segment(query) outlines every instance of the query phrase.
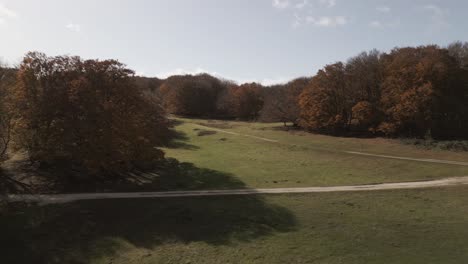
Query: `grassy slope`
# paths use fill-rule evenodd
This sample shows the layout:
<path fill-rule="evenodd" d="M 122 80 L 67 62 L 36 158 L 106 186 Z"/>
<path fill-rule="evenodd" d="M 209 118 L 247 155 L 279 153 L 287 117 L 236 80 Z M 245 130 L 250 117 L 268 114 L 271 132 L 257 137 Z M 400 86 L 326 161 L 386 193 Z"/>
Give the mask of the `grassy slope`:
<path fill-rule="evenodd" d="M 177 126 L 177 130 L 185 135 L 186 139 L 176 148 L 165 149 L 168 155 L 181 161 L 193 163 L 196 167 L 206 168 L 228 174 L 240 180 L 248 187 L 281 187 L 320 186 L 425 180 L 447 177 L 468 175 L 468 167 L 386 159 L 351 155 L 340 152 L 350 150 L 401 156 L 455 160 L 468 160 L 468 153 L 457 153 L 445 151 L 427 151 L 399 144 L 395 141 L 382 139 L 369 139 L 337 138 L 300 132 L 293 132 L 275 131 L 270 128 L 279 124 L 267 124 L 194 120 L 185 120 L 181 125 Z M 199 129 L 210 129 L 198 126 L 194 123 L 201 123 L 234 132 L 252 135 L 278 140 L 279 144 L 251 138 L 219 132 L 213 135 L 197 136 Z M 231 186 L 211 184 L 207 182 L 206 186 L 199 184 L 200 188 L 227 188 Z"/>
<path fill-rule="evenodd" d="M 0 219 L 0 252 L 2 263 L 152 263 L 466 263 L 468 259 L 468 208 L 468 187 L 453 187 L 443 189 L 405 190 L 376 192 L 257 196 L 243 197 L 222 197 L 179 199 L 158 199 L 91 201 L 42 207 L 18 208 L 10 207 Z"/>

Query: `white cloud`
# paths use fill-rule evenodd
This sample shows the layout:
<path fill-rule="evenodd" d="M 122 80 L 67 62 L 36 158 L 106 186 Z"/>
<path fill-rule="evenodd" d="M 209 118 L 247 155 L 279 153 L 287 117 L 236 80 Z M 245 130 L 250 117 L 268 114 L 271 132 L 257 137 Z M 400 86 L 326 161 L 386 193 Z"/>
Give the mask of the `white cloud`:
<path fill-rule="evenodd" d="M 307 16 L 309 17 L 306 17 L 306 22 L 315 26 L 322 27 L 333 27 L 346 25 L 348 23 L 348 19 L 346 17 L 342 16 L 337 16 L 333 17 L 329 16 L 324 16 L 316 18 L 311 16 Z"/>
<path fill-rule="evenodd" d="M 286 83 L 290 80 L 292 80 L 292 78 L 284 78 L 268 79 L 268 78 L 260 81 L 256 81 L 256 82 L 261 84 L 265 86 L 269 86 L 281 84 L 285 84 Z M 244 81 L 243 83 L 245 83 Z"/>
<path fill-rule="evenodd" d="M 382 7 L 378 7 L 375 9 L 379 12 L 384 13 L 389 13 L 391 12 L 391 8 L 387 6 L 380 6 Z"/>
<path fill-rule="evenodd" d="M 370 27 L 376 29 L 390 28 L 394 28 L 398 27 L 401 23 L 400 19 L 398 18 L 391 21 L 385 22 L 383 22 L 378 20 L 372 21 L 369 24 Z"/>
<path fill-rule="evenodd" d="M 444 13 L 442 9 L 442 8 L 439 7 L 435 5 L 427 5 L 423 7 L 425 8 L 425 9 L 433 11 L 435 15 L 442 15 Z"/>
<path fill-rule="evenodd" d="M 424 9 L 432 13 L 431 17 L 432 23 L 431 27 L 431 31 L 440 31 L 450 26 L 450 25 L 447 20 L 448 10 L 443 9 L 440 7 L 436 5 L 427 5 L 423 7 L 425 8 Z"/>
<path fill-rule="evenodd" d="M 17 18 L 18 16 L 18 14 L 12 10 L 8 8 L 2 4 L 0 4 L 0 25 L 6 24 L 8 20 Z"/>
<path fill-rule="evenodd" d="M 325 5 L 326 7 L 331 8 L 335 6 L 336 6 L 336 0 L 319 0 L 319 2 L 321 5 Z"/>
<path fill-rule="evenodd" d="M 288 0 L 273 0 L 272 4 L 273 6 L 274 7 L 280 9 L 284 9 L 290 6 L 290 1 Z"/>
<path fill-rule="evenodd" d="M 382 22 L 378 21 L 373 21 L 369 23 L 369 26 L 375 28 L 382 28 L 383 26 Z"/>
<path fill-rule="evenodd" d="M 5 18 L 14 18 L 18 17 L 18 14 L 12 10 L 1 4 L 0 5 L 0 17 Z"/>
<path fill-rule="evenodd" d="M 295 29 L 301 26 L 302 25 L 302 21 L 303 21 L 302 17 L 300 16 L 296 13 L 295 15 L 294 13 L 294 19 L 292 25 L 293 28 Z"/>
<path fill-rule="evenodd" d="M 309 4 L 308 0 L 303 0 L 303 1 L 296 4 L 295 7 L 297 9 L 302 9 L 308 5 Z"/>
<path fill-rule="evenodd" d="M 65 26 L 65 27 L 71 31 L 76 32 L 80 32 L 81 30 L 81 25 L 72 23 L 70 23 Z"/>

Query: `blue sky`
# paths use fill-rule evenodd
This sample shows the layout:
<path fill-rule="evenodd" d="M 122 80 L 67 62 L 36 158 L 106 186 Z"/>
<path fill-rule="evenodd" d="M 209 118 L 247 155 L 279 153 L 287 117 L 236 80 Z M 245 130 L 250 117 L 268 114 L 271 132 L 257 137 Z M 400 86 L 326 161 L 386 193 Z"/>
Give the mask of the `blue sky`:
<path fill-rule="evenodd" d="M 386 51 L 398 46 L 429 44 L 446 45 L 454 40 L 468 41 L 468 1 L 463 0 L 306 0 L 76 0 L 0 0 L 0 58 L 11 64 L 18 63 L 27 51 L 41 51 L 51 55 L 79 55 L 85 58 L 116 58 L 140 74 L 163 77 L 173 74 L 206 72 L 242 82 L 249 81 L 259 81 L 265 84 L 275 83 L 301 76 L 311 76 L 324 65 L 349 58 L 361 52 L 375 48 Z"/>

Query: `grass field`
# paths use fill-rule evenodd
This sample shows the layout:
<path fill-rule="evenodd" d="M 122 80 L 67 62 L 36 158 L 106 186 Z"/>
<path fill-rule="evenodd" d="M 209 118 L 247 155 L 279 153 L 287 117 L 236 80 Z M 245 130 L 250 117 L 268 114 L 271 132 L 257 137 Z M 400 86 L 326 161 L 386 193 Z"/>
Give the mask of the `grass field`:
<path fill-rule="evenodd" d="M 2 263 L 115 263 L 320 263 L 467 263 L 468 257 L 468 187 L 453 187 L 438 189 L 387 191 L 380 192 L 228 197 L 91 201 L 41 207 L 32 206 L 26 209 L 18 205 L 11 205 L 0 219 L 0 254 Z"/>
<path fill-rule="evenodd" d="M 196 188 L 206 188 L 276 187 L 325 186 L 425 180 L 447 177 L 468 175 L 468 166 L 459 166 L 368 157 L 348 154 L 343 151 L 358 151 L 371 153 L 421 158 L 430 158 L 460 161 L 468 161 L 468 153 L 460 153 L 445 151 L 429 151 L 401 144 L 397 140 L 340 138 L 311 134 L 299 131 L 290 132 L 275 130 L 281 124 L 269 124 L 183 119 L 179 119 L 181 123 L 175 127 L 181 134 L 181 139 L 174 147 L 165 149 L 168 156 L 190 163 L 199 168 L 208 169 L 224 174 L 231 181 L 217 181 L 211 177 L 204 179 L 198 176 Z M 254 136 L 279 141 L 273 142 L 244 135 Z M 242 135 L 219 132 L 220 129 L 232 133 L 238 133 Z"/>
<path fill-rule="evenodd" d="M 468 186 L 453 187 L 409 190 L 275 195 L 229 196 L 186 198 L 134 199 L 81 201 L 67 204 L 40 206 L 15 203 L 0 205 L 0 262 L 9 264 L 22 263 L 90 263 L 94 264 L 187 263 L 406 263 L 468 263 Z M 279 124 L 266 124 L 180 119 L 177 128 L 179 140 L 166 149 L 167 155 L 180 160 L 169 162 L 169 171 L 156 182 L 166 189 L 224 189 L 233 188 L 322 186 L 423 180 L 468 175 L 468 167 L 350 155 L 342 151 L 355 151 L 408 157 L 468 161 L 468 154 L 444 151 L 430 151 L 400 144 L 397 140 L 338 138 L 310 134 L 298 131 L 289 132 L 276 129 Z"/>

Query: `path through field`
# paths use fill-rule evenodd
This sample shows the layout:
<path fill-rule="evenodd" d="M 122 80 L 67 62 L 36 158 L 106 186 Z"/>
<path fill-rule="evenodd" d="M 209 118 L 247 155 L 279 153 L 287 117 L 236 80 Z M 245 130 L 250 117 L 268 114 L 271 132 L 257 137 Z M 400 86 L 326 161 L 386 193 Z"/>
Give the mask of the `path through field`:
<path fill-rule="evenodd" d="M 433 163 L 446 164 L 464 166 L 468 166 L 468 162 L 453 161 L 447 160 L 431 159 L 427 159 L 407 157 L 396 156 L 384 155 L 368 153 L 352 151 L 337 151 L 344 153 L 354 155 L 358 155 L 371 157 L 391 159 L 395 159 L 413 161 Z M 224 130 L 210 127 L 198 124 L 196 124 L 197 126 L 216 131 L 220 132 L 239 136 L 243 136 L 257 139 L 270 142 L 276 143 L 280 143 L 280 141 L 251 135 L 238 133 Z"/>
<path fill-rule="evenodd" d="M 466 177 L 457 177 L 438 180 L 413 182 L 391 183 L 348 186 L 318 187 L 292 188 L 247 189 L 227 190 L 207 190 L 185 191 L 151 192 L 119 193 L 91 193 L 69 194 L 47 195 L 7 195 L 4 199 L 10 202 L 37 202 L 41 204 L 66 203 L 83 200 L 110 199 L 159 198 L 190 197 L 215 196 L 247 195 L 268 194 L 308 193 L 339 192 L 371 191 L 382 190 L 413 189 L 453 186 L 462 185 L 468 185 L 468 176 Z"/>

